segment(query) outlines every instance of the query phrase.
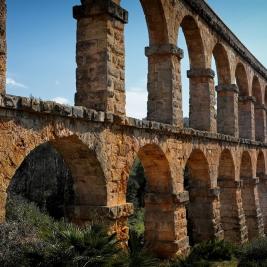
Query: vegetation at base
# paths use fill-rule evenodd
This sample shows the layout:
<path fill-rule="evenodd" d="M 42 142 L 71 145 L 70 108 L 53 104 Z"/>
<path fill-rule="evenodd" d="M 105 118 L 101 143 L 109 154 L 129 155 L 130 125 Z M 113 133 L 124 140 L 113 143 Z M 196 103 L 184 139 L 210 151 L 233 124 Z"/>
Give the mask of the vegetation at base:
<path fill-rule="evenodd" d="M 244 246 L 242 250 L 241 251 L 239 258 L 240 259 L 238 267 L 267 267 L 267 238 L 260 238 L 262 239 L 257 239 Z"/>
<path fill-rule="evenodd" d="M 139 266 L 150 267 L 157 266 L 158 260 L 149 253 L 144 247 L 143 243 L 139 234 L 135 232 L 131 232 L 128 250 L 123 250 L 119 245 L 115 235 L 109 235 L 103 225 L 89 225 L 83 228 L 60 221 L 56 221 L 46 214 L 40 211 L 38 207 L 33 203 L 29 203 L 23 198 L 16 196 L 12 196 L 9 200 L 7 206 L 7 222 L 0 225 L 0 266 L 7 267 L 13 267 L 17 266 L 24 267 L 105 267 L 130 267 Z"/>

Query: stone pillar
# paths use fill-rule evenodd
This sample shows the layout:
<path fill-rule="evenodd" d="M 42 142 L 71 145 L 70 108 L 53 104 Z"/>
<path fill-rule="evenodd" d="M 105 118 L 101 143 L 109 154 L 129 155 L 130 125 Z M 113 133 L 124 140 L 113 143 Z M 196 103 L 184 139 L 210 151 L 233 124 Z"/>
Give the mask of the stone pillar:
<path fill-rule="evenodd" d="M 187 75 L 190 80 L 190 114 L 189 119 L 190 127 L 195 129 L 212 132 L 216 132 L 215 104 L 215 99 L 214 78 L 215 74 L 213 70 L 209 69 L 192 69 L 187 72 Z"/>
<path fill-rule="evenodd" d="M 211 218 L 206 218 L 212 221 L 213 227 L 213 233 L 209 233 L 215 238 L 220 240 L 224 239 L 224 231 L 223 231 L 221 222 L 220 217 L 220 203 L 219 199 L 220 193 L 220 188 L 216 187 L 217 188 L 213 188 L 209 189 L 208 194 L 208 201 L 210 202 L 212 209 L 212 211 Z"/>
<path fill-rule="evenodd" d="M 183 56 L 183 51 L 174 45 L 172 44 L 167 44 L 163 45 L 154 45 L 146 48 L 145 53 L 148 58 L 148 107 L 147 120 L 155 121 L 175 125 L 179 127 L 183 127 L 182 100 L 180 66 L 180 61 Z"/>
<path fill-rule="evenodd" d="M 180 255 L 184 255 L 188 252 L 189 246 L 189 241 L 187 235 L 186 210 L 185 205 L 189 199 L 189 195 L 187 191 L 176 194 L 150 193 L 146 193 L 145 202 L 145 242 L 149 243 L 149 248 L 157 255 L 164 258 L 172 257 L 178 254 Z"/>
<path fill-rule="evenodd" d="M 258 190 L 259 178 L 255 178 L 251 179 L 244 178 L 243 180 L 242 197 L 242 201 L 243 207 L 245 214 L 246 223 L 248 231 L 248 239 L 251 240 L 264 236 L 264 226 L 262 212 L 260 207 Z"/>
<path fill-rule="evenodd" d="M 266 142 L 266 112 L 265 105 L 260 105 L 256 103 L 254 107 L 255 119 L 255 137 L 256 141 Z"/>
<path fill-rule="evenodd" d="M 255 127 L 254 112 L 254 108 L 255 98 L 250 96 L 242 96 L 240 97 L 239 98 L 239 116 L 238 114 L 239 120 L 239 134 L 240 138 L 250 139 L 251 140 L 255 140 Z"/>
<path fill-rule="evenodd" d="M 111 0 L 83 0 L 81 6 L 75 6 L 73 10 L 74 18 L 77 19 L 77 36 L 76 59 L 77 64 L 76 79 L 77 92 L 75 96 L 75 105 L 83 106 L 100 111 L 110 112 L 119 115 L 125 115 L 125 58 L 124 35 L 124 25 L 128 19 L 128 13 L 117 4 L 121 1 L 114 2 Z"/>
<path fill-rule="evenodd" d="M 79 225 L 84 225 L 90 223 L 98 223 L 100 222 L 107 226 L 111 234 L 112 233 L 117 233 L 117 237 L 121 244 L 126 246 L 129 237 L 128 234 L 128 217 L 133 214 L 133 203 L 127 203 L 122 205 L 112 206 L 88 206 L 84 205 L 76 206 L 67 206 L 67 212 L 69 221 Z"/>
<path fill-rule="evenodd" d="M 264 231 L 266 235 L 267 233 L 267 176 L 263 174 L 259 177 L 260 181 L 258 189 L 259 191 L 259 198 L 260 206 L 262 211 L 264 226 Z"/>
<path fill-rule="evenodd" d="M 4 0 L 0 0 L 0 93 L 5 93 L 6 85 L 6 40 L 6 1 Z"/>
<path fill-rule="evenodd" d="M 219 85 L 216 87 L 217 95 L 217 132 L 220 133 L 233 136 L 238 138 L 239 136 L 238 117 L 238 92 L 239 92 L 238 88 L 236 84 L 232 84 L 228 85 Z"/>
<path fill-rule="evenodd" d="M 241 189 L 242 185 L 241 181 L 236 181 L 219 178 L 218 183 L 220 187 L 221 194 L 220 195 L 220 211 L 221 221 L 224 232 L 224 239 L 231 242 L 238 244 L 242 244 L 248 242 L 248 234 L 246 224 L 244 211 L 242 205 Z"/>

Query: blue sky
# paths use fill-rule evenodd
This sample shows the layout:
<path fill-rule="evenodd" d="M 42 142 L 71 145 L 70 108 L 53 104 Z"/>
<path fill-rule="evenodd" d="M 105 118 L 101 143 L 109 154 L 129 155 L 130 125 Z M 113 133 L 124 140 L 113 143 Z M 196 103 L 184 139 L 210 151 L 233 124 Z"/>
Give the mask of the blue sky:
<path fill-rule="evenodd" d="M 8 43 L 8 66 L 7 93 L 26 96 L 32 95 L 44 99 L 51 99 L 61 102 L 73 104 L 75 89 L 75 39 L 76 23 L 72 16 L 72 6 L 78 4 L 80 0 L 7 0 L 8 10 L 8 18 L 7 37 Z M 126 65 L 127 115 L 142 118 L 146 116 L 146 108 L 147 94 L 146 90 L 147 60 L 144 54 L 144 47 L 148 45 L 148 35 L 144 16 L 138 0 L 122 0 L 122 6 L 129 11 L 129 23 L 126 27 L 125 37 L 126 41 Z M 266 14 L 267 6 L 267 0 L 208 0 L 209 4 L 256 57 L 266 66 L 267 62 L 267 18 Z M 182 62 L 183 104 L 184 117 L 188 115 L 188 81 L 186 77 L 186 71 L 188 67 L 188 57 L 183 35 L 180 33 L 179 45 L 185 52 L 185 57 Z"/>

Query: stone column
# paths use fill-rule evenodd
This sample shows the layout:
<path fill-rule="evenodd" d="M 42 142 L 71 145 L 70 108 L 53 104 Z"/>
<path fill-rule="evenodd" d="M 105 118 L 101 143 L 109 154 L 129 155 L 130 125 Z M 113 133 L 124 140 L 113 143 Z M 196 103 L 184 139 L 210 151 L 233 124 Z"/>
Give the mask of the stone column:
<path fill-rule="evenodd" d="M 239 92 L 238 88 L 236 84 L 231 84 L 227 85 L 219 85 L 216 87 L 217 95 L 217 132 L 220 133 L 233 136 L 235 137 L 239 137 L 238 116 L 238 92 Z"/>
<path fill-rule="evenodd" d="M 6 40 L 6 1 L 4 0 L 0 0 L 0 93 L 5 93 L 6 85 Z"/>
<path fill-rule="evenodd" d="M 190 114 L 189 119 L 190 127 L 195 129 L 212 132 L 216 132 L 215 104 L 215 99 L 214 78 L 215 74 L 213 70 L 209 69 L 192 69 L 187 72 L 187 75 L 190 80 Z"/>
<path fill-rule="evenodd" d="M 248 240 L 252 240 L 256 238 L 264 236 L 264 226 L 262 212 L 260 207 L 258 190 L 259 178 L 255 178 L 251 179 L 244 178 L 243 180 L 242 197 L 242 201 L 243 207 L 245 214 L 246 223 L 248 231 Z"/>
<path fill-rule="evenodd" d="M 175 194 L 151 193 L 147 193 L 145 199 L 145 242 L 149 243 L 149 248 L 157 255 L 164 258 L 172 257 L 178 254 L 185 255 L 189 248 L 189 241 L 187 235 L 186 210 L 185 205 L 189 199 L 189 193 L 186 191 Z"/>
<path fill-rule="evenodd" d="M 77 64 L 76 79 L 77 92 L 75 96 L 75 105 L 83 106 L 100 111 L 110 112 L 119 115 L 125 115 L 125 58 L 124 35 L 124 25 L 128 19 L 128 13 L 118 5 L 120 1 L 113 2 L 112 0 L 83 0 L 81 6 L 75 6 L 73 10 L 74 18 L 77 19 L 77 36 L 76 59 Z"/>
<path fill-rule="evenodd" d="M 254 112 L 254 108 L 255 98 L 250 96 L 242 96 L 240 97 L 239 98 L 239 116 L 238 114 L 239 120 L 239 134 L 240 138 L 250 139 L 251 140 L 255 140 L 255 127 Z"/>
<path fill-rule="evenodd" d="M 224 232 L 224 239 L 231 242 L 238 244 L 242 244 L 248 242 L 248 234 L 245 220 L 245 216 L 242 204 L 241 190 L 242 184 L 240 181 L 226 180 L 219 177 L 218 181 L 220 188 L 221 193 L 220 196 L 220 211 L 221 221 Z"/>
<path fill-rule="evenodd" d="M 213 233 L 209 233 L 213 236 L 212 237 L 220 240 L 224 239 L 224 231 L 223 231 L 221 222 L 220 217 L 220 203 L 219 199 L 220 193 L 220 188 L 216 187 L 217 188 L 213 188 L 209 189 L 208 194 L 208 201 L 210 202 L 212 209 L 212 211 L 211 218 L 206 218 L 212 221 L 213 227 Z"/>
<path fill-rule="evenodd" d="M 260 105 L 256 103 L 254 107 L 255 119 L 255 137 L 256 141 L 266 142 L 266 112 L 265 105 Z"/>
<path fill-rule="evenodd" d="M 267 232 L 267 176 L 264 174 L 262 174 L 259 178 L 260 181 L 258 189 L 259 191 L 259 199 L 260 205 L 262 212 L 264 225 L 264 229 L 265 235 Z"/>
<path fill-rule="evenodd" d="M 179 127 L 183 127 L 182 100 L 180 66 L 180 61 L 183 57 L 183 51 L 174 45 L 172 44 L 166 44 L 162 45 L 154 45 L 146 48 L 145 53 L 148 58 L 148 107 L 147 120 L 155 121 L 175 125 Z"/>

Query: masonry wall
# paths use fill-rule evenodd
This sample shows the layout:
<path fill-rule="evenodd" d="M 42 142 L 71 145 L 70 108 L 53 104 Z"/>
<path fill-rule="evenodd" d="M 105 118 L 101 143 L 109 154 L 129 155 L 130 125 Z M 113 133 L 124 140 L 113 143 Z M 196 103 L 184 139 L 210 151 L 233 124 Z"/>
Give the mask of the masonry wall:
<path fill-rule="evenodd" d="M 256 157 L 256 153 L 260 149 L 265 152 L 265 147 L 262 143 L 250 141 L 241 141 L 233 137 L 196 131 L 190 129 L 184 130 L 168 125 L 137 120 L 121 116 L 117 116 L 80 107 L 63 106 L 52 102 L 44 102 L 33 99 L 6 96 L 1 98 L 0 119 L 1 138 L 0 142 L 1 182 L 1 218 L 4 219 L 5 209 L 6 191 L 14 174 L 25 158 L 33 149 L 44 143 L 49 142 L 63 158 L 74 179 L 74 201 L 68 207 L 68 216 L 70 220 L 80 224 L 90 220 L 96 212 L 105 218 L 113 231 L 117 232 L 120 240 L 127 241 L 127 219 L 133 211 L 131 203 L 126 203 L 126 192 L 128 176 L 136 156 L 140 158 L 148 178 L 151 190 L 146 201 L 147 214 L 151 213 L 154 217 L 147 220 L 146 228 L 148 241 L 154 239 L 153 251 L 164 257 L 179 253 L 185 253 L 188 249 L 189 242 L 187 229 L 186 208 L 190 194 L 184 187 L 184 169 L 192 155 L 197 151 L 201 151 L 203 158 L 207 163 L 205 181 L 207 188 L 206 204 L 210 207 L 210 215 L 206 218 L 212 229 L 210 233 L 212 237 L 223 238 L 224 232 L 221 224 L 220 205 L 220 187 L 224 186 L 217 182 L 219 162 L 221 154 L 225 149 L 229 150 L 234 160 L 234 173 L 232 179 L 240 181 L 239 172 L 243 151 L 247 151 L 252 159 Z M 244 224 L 239 221 L 236 231 L 243 238 L 237 242 L 245 242 Z M 262 220 L 259 225 L 255 225 L 256 235 L 262 235 Z M 251 171 L 252 177 L 256 175 L 256 164 L 252 161 Z M 237 192 L 233 197 L 240 207 L 242 203 Z M 261 216 L 261 210 L 258 206 L 256 217 Z M 194 169 L 202 168 L 196 160 Z M 235 219 L 241 218 L 241 212 Z M 199 216 L 195 212 L 192 216 Z M 151 221 L 158 222 L 152 225 Z"/>

